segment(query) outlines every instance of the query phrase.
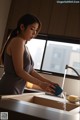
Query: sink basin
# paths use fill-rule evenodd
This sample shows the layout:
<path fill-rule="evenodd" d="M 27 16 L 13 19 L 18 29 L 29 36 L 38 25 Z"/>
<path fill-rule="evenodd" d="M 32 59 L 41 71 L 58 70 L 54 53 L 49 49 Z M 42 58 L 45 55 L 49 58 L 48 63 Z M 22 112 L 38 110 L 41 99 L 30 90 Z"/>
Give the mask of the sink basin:
<path fill-rule="evenodd" d="M 45 106 L 53 108 L 58 108 L 56 109 L 64 110 L 64 104 L 65 103 L 54 100 L 51 100 L 43 98 L 36 96 L 34 96 L 31 102 L 36 104 Z M 66 103 L 66 111 L 70 111 L 75 108 L 79 106 L 78 105 L 69 103 Z"/>
<path fill-rule="evenodd" d="M 53 96 L 45 95 L 45 93 L 41 92 L 43 93 L 26 93 L 22 95 L 19 95 L 15 96 L 17 95 L 9 97 L 7 96 L 9 98 L 18 100 L 27 102 L 32 103 L 36 105 L 40 105 L 44 106 L 58 109 L 62 110 L 71 111 L 76 108 L 80 106 L 79 104 L 77 104 L 71 103 L 66 100 L 66 109 L 64 109 L 64 99 L 62 98 L 57 97 Z"/>
<path fill-rule="evenodd" d="M 54 108 L 62 110 L 64 110 L 64 102 L 57 101 L 55 100 L 47 99 L 42 97 L 36 96 L 35 96 L 31 99 L 29 100 L 31 101 L 27 101 L 35 104 L 42 105 L 48 107 Z M 70 111 L 78 107 L 80 105 L 74 104 L 67 102 L 66 105 L 66 111 Z"/>

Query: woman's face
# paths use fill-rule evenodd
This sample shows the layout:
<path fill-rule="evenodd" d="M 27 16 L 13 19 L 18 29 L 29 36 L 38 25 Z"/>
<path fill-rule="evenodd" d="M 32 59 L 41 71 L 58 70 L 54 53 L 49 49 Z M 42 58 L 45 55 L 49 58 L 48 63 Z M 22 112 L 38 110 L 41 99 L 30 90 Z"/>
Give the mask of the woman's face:
<path fill-rule="evenodd" d="M 25 27 L 22 31 L 22 37 L 26 40 L 28 41 L 36 36 L 39 25 L 38 23 L 34 23 L 30 25 L 25 29 Z"/>

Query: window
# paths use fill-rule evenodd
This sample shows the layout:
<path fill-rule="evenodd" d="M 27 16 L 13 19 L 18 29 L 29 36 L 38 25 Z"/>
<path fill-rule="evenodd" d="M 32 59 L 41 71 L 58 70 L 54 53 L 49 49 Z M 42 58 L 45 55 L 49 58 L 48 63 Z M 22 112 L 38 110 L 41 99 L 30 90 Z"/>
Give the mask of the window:
<path fill-rule="evenodd" d="M 30 41 L 29 41 L 27 45 L 29 49 L 31 54 L 34 61 L 34 68 L 40 70 L 49 72 L 53 73 L 57 73 L 64 74 L 66 64 L 67 65 L 68 65 L 72 67 L 77 70 L 78 73 L 80 73 L 80 45 L 78 44 L 71 43 L 61 42 L 55 39 L 49 40 L 50 39 L 45 40 L 47 39 L 34 39 Z M 67 74 L 70 75 L 75 75 L 76 77 L 76 74 L 70 69 L 68 69 Z"/>
<path fill-rule="evenodd" d="M 80 65 L 79 67 L 80 61 L 80 52 L 79 52 L 80 50 L 79 45 L 67 43 L 57 42 L 52 41 L 48 41 L 47 44 L 45 55 L 42 69 L 43 70 L 52 71 L 50 72 L 64 73 L 65 69 L 65 66 L 68 65 L 73 67 L 76 69 L 76 68 L 80 69 Z M 72 75 L 73 73 L 73 71 L 72 70 L 68 70 L 68 74 Z M 76 64 L 75 65 L 75 67 L 74 64 L 76 61 L 78 63 Z"/>
<path fill-rule="evenodd" d="M 46 41 L 41 39 L 42 40 L 38 39 L 33 39 L 26 44 L 26 45 L 29 49 L 31 55 L 34 62 L 34 68 L 36 69 L 40 69 L 41 64 L 44 50 L 45 44 Z"/>

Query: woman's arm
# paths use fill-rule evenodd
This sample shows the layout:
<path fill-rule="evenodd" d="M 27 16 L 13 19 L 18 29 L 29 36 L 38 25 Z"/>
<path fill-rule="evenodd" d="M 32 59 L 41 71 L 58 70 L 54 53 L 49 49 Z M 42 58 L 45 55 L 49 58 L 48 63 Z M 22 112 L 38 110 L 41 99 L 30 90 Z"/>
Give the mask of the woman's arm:
<path fill-rule="evenodd" d="M 36 78 L 37 78 L 43 82 L 47 82 L 54 85 L 55 84 L 57 83 L 52 82 L 39 74 L 40 73 L 36 72 L 37 71 L 33 69 L 31 73 L 31 75 L 35 77 Z"/>

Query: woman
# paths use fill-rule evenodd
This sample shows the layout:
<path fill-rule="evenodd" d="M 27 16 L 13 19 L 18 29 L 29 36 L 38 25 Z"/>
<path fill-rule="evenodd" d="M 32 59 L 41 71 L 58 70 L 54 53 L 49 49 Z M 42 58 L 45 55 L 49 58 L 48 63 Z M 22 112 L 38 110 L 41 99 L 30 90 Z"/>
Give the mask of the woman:
<path fill-rule="evenodd" d="M 22 16 L 18 22 L 17 25 L 16 29 L 12 32 L 8 38 L 8 39 L 4 45 L 1 52 L 1 58 L 4 66 L 4 70 L 5 72 L 2 77 L 0 81 L 0 95 L 8 95 L 17 94 L 21 94 L 23 93 L 26 82 L 30 82 L 39 86 L 42 90 L 46 92 L 52 93 L 56 92 L 51 88 L 54 88 L 55 83 L 50 82 L 50 81 L 45 78 L 41 76 L 34 70 L 33 66 L 34 64 L 30 54 L 28 50 L 28 49 L 25 48 L 25 44 L 30 40 L 36 36 L 40 30 L 41 26 L 41 24 L 39 20 L 36 16 L 29 14 L 25 14 L 27 15 Z"/>

